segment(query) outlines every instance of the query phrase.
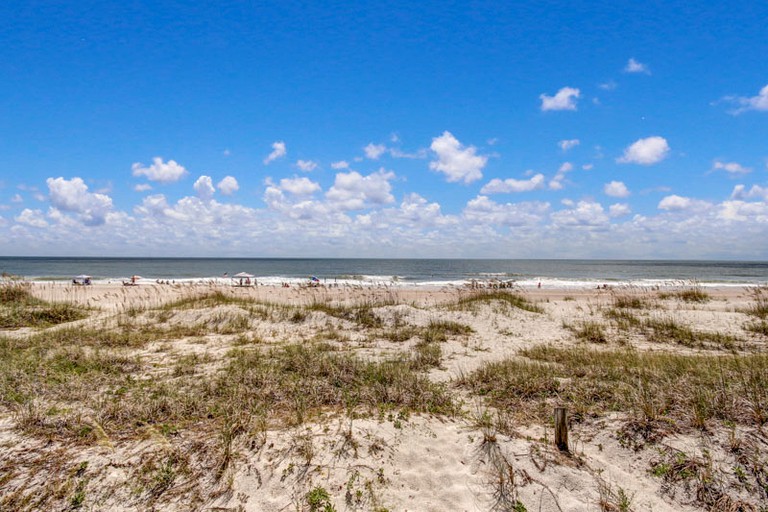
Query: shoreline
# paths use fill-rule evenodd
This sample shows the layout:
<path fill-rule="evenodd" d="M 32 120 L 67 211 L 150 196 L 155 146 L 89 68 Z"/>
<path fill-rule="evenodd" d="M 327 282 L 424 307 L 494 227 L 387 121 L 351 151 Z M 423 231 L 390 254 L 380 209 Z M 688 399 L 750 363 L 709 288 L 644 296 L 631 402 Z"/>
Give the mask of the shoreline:
<path fill-rule="evenodd" d="M 536 302 L 571 300 L 585 301 L 594 300 L 604 301 L 616 296 L 661 294 L 693 289 L 693 285 L 676 284 L 649 286 L 618 285 L 579 287 L 541 285 L 515 286 L 500 289 L 490 286 L 452 286 L 404 285 L 390 286 L 383 284 L 365 286 L 348 284 L 311 286 L 301 285 L 260 284 L 251 286 L 239 286 L 214 282 L 190 282 L 171 284 L 162 284 L 147 282 L 126 286 L 119 282 L 113 283 L 96 282 L 90 285 L 75 285 L 65 282 L 46 282 L 24 281 L 31 285 L 32 293 L 39 299 L 55 302 L 71 302 L 101 309 L 115 309 L 138 306 L 157 306 L 192 297 L 210 293 L 220 293 L 243 299 L 283 304 L 300 304 L 329 300 L 348 303 L 365 301 L 388 300 L 404 301 L 424 305 L 433 305 L 452 300 L 462 295 L 498 291 L 521 294 Z M 702 287 L 713 300 L 735 301 L 746 300 L 759 285 L 710 286 Z"/>

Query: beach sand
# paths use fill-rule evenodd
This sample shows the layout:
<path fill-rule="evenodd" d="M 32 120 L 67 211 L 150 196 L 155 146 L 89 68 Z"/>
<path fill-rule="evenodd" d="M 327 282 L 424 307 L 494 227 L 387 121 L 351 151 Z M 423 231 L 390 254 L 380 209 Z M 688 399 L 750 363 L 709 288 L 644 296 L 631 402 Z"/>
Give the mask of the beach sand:
<path fill-rule="evenodd" d="M 710 510 L 742 503 L 743 508 L 765 506 L 768 492 L 754 484 L 767 475 L 746 465 L 767 462 L 768 438 L 753 421 L 734 425 L 713 418 L 706 427 L 670 426 L 661 437 L 637 449 L 619 435 L 632 413 L 616 409 L 571 419 L 569 453 L 559 452 L 553 443 L 553 425 L 537 411 L 563 404 L 557 397 L 538 401 L 531 409 L 498 410 L 460 382 L 490 362 L 519 357 L 519 351 L 539 346 L 731 357 L 733 353 L 752 354 L 763 352 L 767 339 L 746 329 L 751 317 L 744 312 L 756 300 L 754 287 L 706 287 L 707 301 L 689 302 L 674 294 L 682 289 L 549 289 L 499 290 L 526 298 L 539 312 L 507 307 L 493 300 L 457 308 L 463 299 L 494 291 L 460 288 L 354 287 L 324 288 L 160 284 L 71 286 L 58 283 L 35 283 L 30 290 L 39 299 L 89 307 L 87 318 L 47 329 L 123 329 L 126 324 L 145 325 L 162 324 L 170 335 L 128 347 L 97 348 L 136 360 L 133 379 L 179 386 L 214 378 L 234 351 L 263 351 L 288 344 L 326 344 L 343 353 L 374 361 L 415 353 L 421 334 L 400 341 L 392 333 L 398 329 L 425 329 L 444 321 L 467 327 L 464 333 L 456 328 L 438 342 L 440 362 L 422 371 L 431 382 L 442 384 L 459 408 L 452 414 L 332 406 L 308 413 L 303 421 L 277 421 L 289 412 L 269 411 L 264 424 L 227 430 L 215 411 L 195 422 L 170 426 L 149 421 L 121 428 L 91 400 L 95 394 L 112 401 L 119 390 L 102 381 L 93 389 L 82 392 L 83 402 L 29 389 L 42 413 L 23 413 L 24 406 L 6 400 L 0 411 L 0 503 L 23 510 L 78 508 L 89 510 L 375 510 L 379 511 L 586 510 Z M 663 343 L 634 331 L 617 329 L 607 315 L 620 299 L 640 299 L 646 306 L 633 312 L 643 318 L 671 319 L 698 332 L 727 334 L 737 341 L 717 346 L 713 340 L 695 344 Z M 697 477 L 674 479 L 657 469 L 683 457 Z M 352 317 L 335 316 L 328 307 L 372 310 L 377 322 L 368 325 Z M 576 326 L 603 324 L 608 340 L 592 343 L 578 337 Z M 3 330 L 6 339 L 17 340 L 40 333 L 40 327 Z M 733 450 L 736 436 L 746 446 L 762 446 L 746 459 Z M 81 441 L 66 432 L 68 422 L 89 427 Z M 193 302 L 196 297 L 214 294 L 219 297 L 207 305 Z M 711 489 L 700 484 L 708 478 L 714 483 Z"/>

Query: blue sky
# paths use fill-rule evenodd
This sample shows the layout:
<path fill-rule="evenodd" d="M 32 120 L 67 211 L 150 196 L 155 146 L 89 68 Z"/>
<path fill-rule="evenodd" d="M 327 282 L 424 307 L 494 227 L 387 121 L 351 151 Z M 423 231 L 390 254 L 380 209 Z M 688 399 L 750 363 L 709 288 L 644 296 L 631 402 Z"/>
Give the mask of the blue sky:
<path fill-rule="evenodd" d="M 53 2 L 6 2 L 0 8 L 0 251 L 3 255 L 421 257 L 767 259 L 768 248 L 768 3 L 749 0 L 735 6 L 688 2 L 290 2 Z"/>

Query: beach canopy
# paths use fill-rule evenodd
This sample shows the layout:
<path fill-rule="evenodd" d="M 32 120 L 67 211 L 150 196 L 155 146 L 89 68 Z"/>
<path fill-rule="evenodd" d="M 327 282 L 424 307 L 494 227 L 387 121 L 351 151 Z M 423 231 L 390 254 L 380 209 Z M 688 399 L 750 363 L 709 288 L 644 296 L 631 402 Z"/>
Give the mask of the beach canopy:
<path fill-rule="evenodd" d="M 234 275 L 233 278 L 251 278 L 255 277 L 254 275 L 246 273 L 247 272 L 241 272 L 239 273 Z"/>
<path fill-rule="evenodd" d="M 74 280 L 75 279 L 80 279 L 78 280 L 86 279 L 90 279 L 91 277 L 90 275 L 80 274 L 82 275 L 75 276 Z"/>

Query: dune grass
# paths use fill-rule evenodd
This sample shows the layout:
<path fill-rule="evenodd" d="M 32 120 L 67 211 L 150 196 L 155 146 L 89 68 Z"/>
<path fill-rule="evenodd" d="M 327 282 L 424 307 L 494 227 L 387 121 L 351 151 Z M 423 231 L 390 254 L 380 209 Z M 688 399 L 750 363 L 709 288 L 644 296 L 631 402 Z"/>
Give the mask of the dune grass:
<path fill-rule="evenodd" d="M 666 418 L 679 428 L 694 427 L 703 428 L 711 421 L 762 426 L 768 421 L 768 354 L 729 356 L 694 356 L 666 353 L 645 353 L 632 350 L 599 351 L 583 347 L 569 348 L 539 346 L 521 352 L 522 358 L 509 358 L 498 362 L 488 363 L 460 380 L 460 385 L 475 393 L 486 397 L 491 405 L 539 421 L 548 421 L 548 416 L 536 412 L 550 410 L 535 405 L 545 403 L 564 403 L 579 415 L 601 415 L 609 411 L 623 411 L 648 421 Z"/>
<path fill-rule="evenodd" d="M 473 310 L 477 305 L 490 304 L 501 304 L 513 308 L 535 313 L 543 313 L 543 309 L 538 305 L 530 301 L 518 293 L 505 290 L 477 290 L 466 296 L 460 298 L 455 305 L 455 308 L 459 310 Z"/>
<path fill-rule="evenodd" d="M 15 328 L 28 327 L 39 328 L 84 319 L 87 315 L 87 309 L 66 303 L 51 303 L 40 300 L 32 296 L 29 283 L 21 282 L 5 282 L 0 284 L 0 328 Z"/>

